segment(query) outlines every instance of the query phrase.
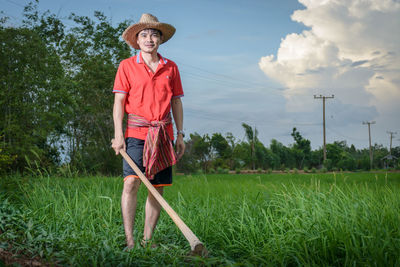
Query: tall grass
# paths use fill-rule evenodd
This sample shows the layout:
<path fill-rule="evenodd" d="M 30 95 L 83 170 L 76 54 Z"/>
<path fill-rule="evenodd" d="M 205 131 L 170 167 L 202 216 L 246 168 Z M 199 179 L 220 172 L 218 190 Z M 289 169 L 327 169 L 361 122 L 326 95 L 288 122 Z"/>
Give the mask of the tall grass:
<path fill-rule="evenodd" d="M 172 187 L 166 189 L 165 198 L 191 229 L 205 244 L 211 256 L 206 259 L 185 256 L 191 248 L 166 213 L 162 214 L 154 238 L 161 246 L 157 249 L 145 249 L 138 247 L 132 252 L 123 252 L 124 238 L 120 208 L 120 197 L 123 181 L 119 178 L 94 177 L 86 178 L 33 178 L 11 177 L 1 179 L 0 186 L 8 190 L 1 195 L 0 213 L 1 225 L 0 241 L 12 243 L 14 250 L 21 249 L 42 257 L 50 261 L 68 265 L 191 265 L 195 264 L 220 265 L 343 266 L 400 266 L 400 174 L 342 173 L 326 174 L 307 174 L 206 175 L 177 177 Z M 136 239 L 140 240 L 142 235 L 145 199 L 147 192 L 143 185 L 140 191 L 135 232 Z"/>

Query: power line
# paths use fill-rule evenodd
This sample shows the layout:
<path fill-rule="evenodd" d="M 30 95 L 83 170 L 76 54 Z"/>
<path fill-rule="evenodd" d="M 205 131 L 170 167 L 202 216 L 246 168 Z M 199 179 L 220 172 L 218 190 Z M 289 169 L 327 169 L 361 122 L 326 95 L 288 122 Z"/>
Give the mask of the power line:
<path fill-rule="evenodd" d="M 22 5 L 13 1 L 9 0 L 3 0 L 10 3 L 11 3 L 20 7 L 24 8 L 26 7 Z"/>
<path fill-rule="evenodd" d="M 184 63 L 179 59 L 177 60 L 173 60 L 175 61 L 180 65 L 186 66 L 200 71 L 205 73 L 210 74 L 217 76 L 221 77 L 220 78 L 216 78 L 208 76 L 200 75 L 202 74 L 196 73 L 196 74 L 188 72 L 184 70 L 180 70 L 180 72 L 184 73 L 188 73 L 193 76 L 198 76 L 203 78 L 221 82 L 226 83 L 232 83 L 237 86 L 249 88 L 260 89 L 266 89 L 276 91 L 282 91 L 289 88 L 283 87 L 271 88 L 267 88 L 264 84 L 251 81 L 247 80 L 239 79 L 236 77 L 214 72 L 195 66 L 185 63 Z"/>
<path fill-rule="evenodd" d="M 239 83 L 235 83 L 234 81 L 229 81 L 216 78 L 199 74 L 192 73 L 181 69 L 180 72 L 181 73 L 185 75 L 189 75 L 190 77 L 191 78 L 203 81 L 215 83 L 225 87 L 231 88 L 244 89 L 265 90 L 272 90 L 271 88 L 255 86 L 250 84 L 246 85 L 243 85 Z M 269 93 L 277 94 L 279 92 L 273 91 Z"/>
<path fill-rule="evenodd" d="M 219 83 L 221 85 L 232 88 L 233 87 L 239 88 L 243 88 L 244 87 L 249 88 L 249 86 L 245 86 L 233 83 L 229 81 L 227 81 L 216 79 L 212 77 L 209 77 L 201 75 L 188 72 L 184 70 L 180 70 L 181 73 L 186 74 L 192 77 L 192 78 L 213 82 Z M 255 89 L 262 89 L 260 88 L 256 88 L 252 87 Z M 250 88 L 252 88 L 251 86 Z"/>
<path fill-rule="evenodd" d="M 319 126 L 322 124 L 318 123 L 295 122 L 287 122 L 268 120 L 256 120 L 240 119 L 240 118 L 232 120 L 233 119 L 228 119 L 220 118 L 220 114 L 216 113 L 207 115 L 208 114 L 201 113 L 201 111 L 196 111 L 188 110 L 184 113 L 196 117 L 201 118 L 213 121 L 217 121 L 229 123 L 237 123 L 248 122 L 253 124 L 255 123 L 258 125 L 268 126 L 272 123 L 288 125 L 299 126 Z"/>
<path fill-rule="evenodd" d="M 367 139 L 359 138 L 354 137 L 346 135 L 328 126 L 326 126 L 327 129 L 332 132 L 345 138 L 350 139 L 356 141 L 367 141 Z"/>
<path fill-rule="evenodd" d="M 246 86 L 250 85 L 249 84 L 249 83 L 257 86 L 264 87 L 264 85 L 262 84 L 251 81 L 247 81 L 240 79 L 239 79 L 236 77 L 231 76 L 219 73 L 209 71 L 196 66 L 190 65 L 186 63 L 183 63 L 178 61 L 180 66 L 181 65 L 187 66 L 206 73 L 222 77 L 223 78 L 227 78 L 231 81 L 236 81 L 242 83 Z M 278 90 L 282 90 L 282 88 L 275 88 Z"/>
<path fill-rule="evenodd" d="M 6 17 L 10 18 L 14 18 L 13 19 L 18 21 L 19 19 L 18 18 L 3 11 L 0 11 L 0 15 L 4 15 L 2 14 L 6 15 Z"/>

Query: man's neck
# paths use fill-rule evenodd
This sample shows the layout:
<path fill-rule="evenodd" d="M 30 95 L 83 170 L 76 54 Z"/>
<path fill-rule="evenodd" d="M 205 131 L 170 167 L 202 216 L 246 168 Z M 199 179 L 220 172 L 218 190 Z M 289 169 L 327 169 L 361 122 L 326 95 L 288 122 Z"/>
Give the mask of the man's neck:
<path fill-rule="evenodd" d="M 154 63 L 158 63 L 159 59 L 157 52 L 151 53 L 141 52 L 142 57 L 145 63 L 148 64 Z"/>

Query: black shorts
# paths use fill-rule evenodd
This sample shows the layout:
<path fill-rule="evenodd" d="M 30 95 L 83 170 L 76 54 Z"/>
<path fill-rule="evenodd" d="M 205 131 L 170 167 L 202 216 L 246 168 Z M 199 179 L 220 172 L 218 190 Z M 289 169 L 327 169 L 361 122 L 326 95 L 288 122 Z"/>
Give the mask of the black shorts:
<path fill-rule="evenodd" d="M 129 137 L 125 139 L 126 145 L 126 152 L 132 159 L 141 171 L 145 174 L 145 168 L 143 165 L 143 151 L 145 140 Z M 170 186 L 172 185 L 172 167 L 169 167 L 156 174 L 152 180 L 148 179 L 155 187 Z M 124 181 L 129 178 L 135 178 L 140 179 L 137 175 L 127 162 L 123 158 L 123 171 Z"/>

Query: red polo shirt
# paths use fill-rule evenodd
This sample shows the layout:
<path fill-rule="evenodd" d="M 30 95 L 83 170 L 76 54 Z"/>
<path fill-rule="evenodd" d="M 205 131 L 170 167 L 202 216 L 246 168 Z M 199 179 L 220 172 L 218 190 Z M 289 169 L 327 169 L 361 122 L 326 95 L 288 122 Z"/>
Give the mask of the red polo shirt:
<path fill-rule="evenodd" d="M 125 105 L 125 112 L 129 114 L 135 114 L 143 117 L 150 121 L 158 121 L 163 119 L 171 110 L 171 98 L 180 97 L 184 96 L 179 71 L 176 64 L 172 61 L 162 57 L 159 53 L 158 56 L 160 59 L 156 72 L 154 74 L 144 62 L 140 52 L 139 54 L 130 58 L 121 61 L 115 79 L 113 93 L 122 93 L 127 94 Z M 132 137 L 145 140 L 149 129 L 145 127 L 140 128 L 126 129 L 125 133 L 125 137 Z M 171 140 L 174 140 L 172 123 L 167 126 L 167 132 Z"/>

